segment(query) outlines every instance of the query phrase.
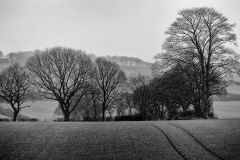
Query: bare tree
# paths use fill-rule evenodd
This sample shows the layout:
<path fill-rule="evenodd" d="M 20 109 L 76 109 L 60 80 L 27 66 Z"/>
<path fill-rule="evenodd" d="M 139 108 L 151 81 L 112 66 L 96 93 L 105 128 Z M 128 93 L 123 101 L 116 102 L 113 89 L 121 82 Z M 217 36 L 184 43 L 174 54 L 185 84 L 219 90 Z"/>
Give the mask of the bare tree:
<path fill-rule="evenodd" d="M 134 108 L 133 95 L 133 94 L 128 92 L 124 92 L 122 95 L 122 100 L 124 104 L 129 110 L 129 115 L 132 115 L 132 109 Z"/>
<path fill-rule="evenodd" d="M 101 92 L 99 88 L 97 86 L 93 85 L 92 90 L 90 92 L 91 99 L 94 111 L 94 117 L 95 121 L 98 121 L 99 119 L 99 114 L 101 114 L 101 106 L 100 102 L 98 98 L 100 96 Z"/>
<path fill-rule="evenodd" d="M 146 120 L 147 112 L 147 106 L 150 104 L 148 103 L 149 97 L 148 87 L 151 78 L 149 76 L 141 75 L 139 72 L 138 77 L 132 78 L 130 78 L 129 83 L 130 81 L 129 86 L 133 92 L 133 93 L 132 97 L 134 102 L 138 109 L 140 114 L 143 116 L 143 120 Z"/>
<path fill-rule="evenodd" d="M 10 104 L 14 112 L 13 115 L 13 121 L 16 121 L 18 113 L 19 113 L 21 109 L 28 107 L 30 107 L 30 105 L 23 105 L 24 102 L 30 97 L 31 85 L 30 79 L 29 75 L 26 70 L 17 63 L 15 63 L 10 66 L 2 71 L 0 75 L 0 97 L 8 103 Z"/>
<path fill-rule="evenodd" d="M 106 120 L 105 119 L 105 112 L 108 108 L 109 105 L 116 96 L 120 88 L 126 80 L 126 76 L 124 72 L 121 70 L 117 64 L 109 61 L 102 57 L 100 57 L 96 59 L 96 67 L 97 73 L 96 80 L 101 93 L 98 97 L 102 104 L 102 121 Z"/>
<path fill-rule="evenodd" d="M 235 24 L 229 24 L 227 18 L 213 8 L 202 7 L 204 8 L 198 8 L 186 9 L 182 10 L 178 13 L 179 17 L 173 22 L 166 32 L 169 37 L 164 41 L 163 48 L 166 52 L 161 53 L 155 56 L 156 60 L 160 67 L 167 67 L 180 63 L 186 64 L 194 70 L 199 71 L 199 75 L 201 83 L 202 100 L 201 111 L 203 117 L 208 118 L 209 110 L 209 96 L 210 98 L 209 89 L 211 84 L 209 83 L 212 72 L 217 77 L 234 72 L 239 72 L 239 55 L 237 54 L 231 49 L 225 46 L 229 43 L 236 45 L 236 36 L 233 32 L 233 28 L 235 27 Z"/>
<path fill-rule="evenodd" d="M 90 58 L 81 50 L 77 51 L 73 49 L 69 48 L 61 47 L 55 47 L 47 49 L 41 53 L 37 51 L 34 56 L 29 58 L 26 64 L 28 68 L 33 74 L 34 79 L 34 83 L 38 90 L 45 98 L 55 100 L 59 102 L 62 111 L 64 115 L 64 121 L 69 121 L 69 115 L 73 112 L 83 96 L 89 93 L 91 89 L 91 83 L 93 71 L 93 65 Z"/>

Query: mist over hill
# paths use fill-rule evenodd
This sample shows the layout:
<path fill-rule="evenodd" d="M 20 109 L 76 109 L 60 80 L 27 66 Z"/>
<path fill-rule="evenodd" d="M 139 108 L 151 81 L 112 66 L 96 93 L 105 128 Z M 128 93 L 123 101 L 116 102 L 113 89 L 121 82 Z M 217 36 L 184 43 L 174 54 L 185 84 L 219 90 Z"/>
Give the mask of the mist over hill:
<path fill-rule="evenodd" d="M 105 56 L 107 60 L 114 62 L 118 64 L 122 70 L 126 73 L 127 77 L 134 77 L 138 75 L 138 73 L 139 73 L 143 75 L 151 75 L 151 67 L 152 63 L 146 62 L 136 57 L 118 56 L 111 56 L 107 55 L 109 56 Z M 20 63 L 23 67 L 25 65 L 26 61 L 30 56 L 34 55 L 35 51 L 41 51 L 37 49 L 37 50 L 32 51 L 28 51 L 12 52 L 7 54 L 0 58 L 3 59 L 9 59 L 9 61 L 8 63 L 0 61 L 0 70 L 9 66 L 11 63 L 16 62 Z M 233 76 L 224 77 L 228 82 L 229 80 L 230 85 L 240 85 L 240 76 L 233 74 Z M 97 57 L 95 54 L 91 53 L 87 55 L 89 55 L 93 61 L 95 61 Z"/>
<path fill-rule="evenodd" d="M 138 74 L 139 73 L 143 75 L 151 75 L 151 67 L 152 63 L 146 62 L 140 59 L 135 57 L 119 56 L 111 56 L 107 55 L 109 56 L 105 56 L 108 61 L 114 62 L 119 65 L 122 70 L 126 73 L 127 77 L 136 77 Z M 89 55 L 93 61 L 95 61 L 97 57 L 97 56 L 91 53 Z"/>
<path fill-rule="evenodd" d="M 122 70 L 126 73 L 127 77 L 134 77 L 138 75 L 138 73 L 142 74 L 143 75 L 151 75 L 151 67 L 152 63 L 146 62 L 140 59 L 135 57 L 119 56 L 111 56 L 107 55 L 109 56 L 105 56 L 105 58 L 112 62 L 114 62 L 119 65 Z M 4 62 L 0 62 L 0 69 L 6 68 L 7 67 L 12 63 L 17 62 L 24 66 L 28 58 L 33 55 L 36 51 L 40 51 L 41 50 L 37 50 L 33 51 L 17 52 L 13 52 L 9 53 L 3 57 L 1 57 L 5 59 L 9 59 L 9 63 Z M 95 61 L 97 57 L 96 55 L 91 53 L 92 54 L 87 54 L 91 57 L 92 61 Z"/>

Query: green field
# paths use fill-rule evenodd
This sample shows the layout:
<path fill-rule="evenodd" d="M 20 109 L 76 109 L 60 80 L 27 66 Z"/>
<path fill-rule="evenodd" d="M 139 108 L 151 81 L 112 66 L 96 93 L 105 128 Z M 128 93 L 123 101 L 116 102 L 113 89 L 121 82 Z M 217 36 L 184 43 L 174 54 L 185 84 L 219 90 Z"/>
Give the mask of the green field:
<path fill-rule="evenodd" d="M 240 120 L 236 119 L 230 120 L 200 120 L 178 121 L 160 121 L 138 122 L 75 122 L 18 122 L 14 123 L 10 122 L 0 123 L 0 159 L 72 159 L 160 159 L 211 159 L 240 159 L 240 154 L 239 150 L 240 146 Z"/>

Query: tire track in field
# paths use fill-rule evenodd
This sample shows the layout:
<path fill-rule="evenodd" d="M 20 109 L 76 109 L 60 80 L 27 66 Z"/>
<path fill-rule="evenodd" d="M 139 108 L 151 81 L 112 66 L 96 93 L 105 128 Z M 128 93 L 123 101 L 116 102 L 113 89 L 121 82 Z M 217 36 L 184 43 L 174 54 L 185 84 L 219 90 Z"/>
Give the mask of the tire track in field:
<path fill-rule="evenodd" d="M 188 134 L 190 136 L 201 146 L 210 153 L 217 158 L 221 160 L 225 160 L 223 158 L 216 154 L 208 148 L 200 141 L 192 134 L 190 132 L 183 128 L 177 125 L 171 124 L 173 123 L 167 123 L 182 130 Z"/>
<path fill-rule="evenodd" d="M 163 134 L 171 145 L 180 156 L 185 160 L 187 160 L 187 159 L 176 147 L 167 135 L 163 130 L 152 124 L 151 124 L 154 128 L 158 129 L 162 134 L 163 132 Z"/>

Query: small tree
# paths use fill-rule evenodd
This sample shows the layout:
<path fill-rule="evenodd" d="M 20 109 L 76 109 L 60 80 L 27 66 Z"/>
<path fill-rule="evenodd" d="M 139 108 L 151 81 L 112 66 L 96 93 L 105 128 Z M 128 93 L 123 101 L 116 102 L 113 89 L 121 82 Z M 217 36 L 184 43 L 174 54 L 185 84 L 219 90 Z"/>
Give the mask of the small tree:
<path fill-rule="evenodd" d="M 109 61 L 102 57 L 100 57 L 96 59 L 96 67 L 97 73 L 96 80 L 98 87 L 100 91 L 98 98 L 102 104 L 102 121 L 106 120 L 105 119 L 105 112 L 108 108 L 109 105 L 116 96 L 117 95 L 120 88 L 125 82 L 126 80 L 126 76 L 124 72 L 120 69 L 118 65 L 114 63 Z"/>
<path fill-rule="evenodd" d="M 31 85 L 30 78 L 26 70 L 17 63 L 15 63 L 10 66 L 2 71 L 0 75 L 0 97 L 8 103 L 10 104 L 13 110 L 13 121 L 16 121 L 18 113 L 19 113 L 21 109 L 28 107 L 30 107 L 30 105 L 23 105 L 24 102 L 30 97 Z"/>
<path fill-rule="evenodd" d="M 34 83 L 38 90 L 45 98 L 55 100 L 59 102 L 62 111 L 64 115 L 64 121 L 69 121 L 69 115 L 73 112 L 83 96 L 89 93 L 91 89 L 91 82 L 93 74 L 93 65 L 90 58 L 82 51 L 77 51 L 73 49 L 69 48 L 61 47 L 54 47 L 49 49 L 47 49 L 41 53 L 37 51 L 34 56 L 29 58 L 26 64 L 28 68 L 33 74 L 34 79 Z"/>

